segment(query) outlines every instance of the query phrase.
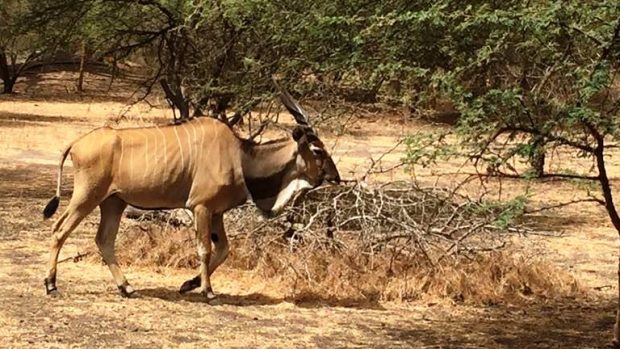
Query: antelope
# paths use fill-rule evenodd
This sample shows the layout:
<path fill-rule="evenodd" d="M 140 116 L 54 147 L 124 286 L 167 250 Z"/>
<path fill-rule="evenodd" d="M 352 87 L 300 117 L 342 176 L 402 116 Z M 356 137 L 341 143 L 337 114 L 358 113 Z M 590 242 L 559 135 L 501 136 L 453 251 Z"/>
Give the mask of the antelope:
<path fill-rule="evenodd" d="M 297 121 L 291 137 L 258 143 L 240 138 L 223 122 L 210 118 L 195 118 L 184 123 L 163 126 L 117 129 L 103 127 L 94 130 L 71 143 L 62 154 L 59 164 L 56 192 L 43 211 L 44 219 L 50 218 L 58 208 L 60 200 L 62 173 L 65 160 L 70 154 L 74 168 L 74 190 L 67 208 L 53 225 L 48 269 L 44 284 L 48 295 L 57 293 L 56 280 L 58 257 L 62 246 L 70 234 L 87 215 L 99 205 L 101 216 L 95 242 L 122 296 L 130 298 L 135 292 L 117 264 L 114 245 L 123 211 L 129 205 L 144 209 L 187 208 L 193 212 L 198 256 L 200 261 L 199 274 L 181 285 L 180 292 L 185 293 L 197 288 L 209 302 L 217 298 L 211 287 L 210 276 L 226 259 L 229 253 L 229 246 L 223 223 L 223 213 L 251 199 L 263 214 L 270 216 L 278 213 L 298 192 L 319 186 L 325 181 L 340 183 L 339 173 L 328 151 L 311 126 L 307 114 L 286 91 L 280 90 L 281 101 Z M 214 246 L 212 254 L 211 241 Z"/>

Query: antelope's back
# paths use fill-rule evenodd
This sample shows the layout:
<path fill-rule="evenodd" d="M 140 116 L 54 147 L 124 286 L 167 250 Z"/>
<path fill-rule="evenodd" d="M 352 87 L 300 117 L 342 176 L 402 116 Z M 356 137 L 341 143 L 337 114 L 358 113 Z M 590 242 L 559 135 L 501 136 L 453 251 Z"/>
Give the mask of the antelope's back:
<path fill-rule="evenodd" d="M 239 182 L 243 178 L 240 161 L 240 141 L 227 126 L 216 120 L 208 118 L 199 118 L 182 124 L 159 127 L 128 128 L 124 129 L 101 128 L 90 133 L 74 144 L 72 155 L 76 169 L 82 172 L 88 172 L 88 176 L 104 182 L 109 182 L 109 192 L 114 193 L 130 204 L 146 208 L 173 207 L 184 207 L 198 200 L 208 200 L 212 197 L 220 197 L 220 191 L 237 187 Z"/>

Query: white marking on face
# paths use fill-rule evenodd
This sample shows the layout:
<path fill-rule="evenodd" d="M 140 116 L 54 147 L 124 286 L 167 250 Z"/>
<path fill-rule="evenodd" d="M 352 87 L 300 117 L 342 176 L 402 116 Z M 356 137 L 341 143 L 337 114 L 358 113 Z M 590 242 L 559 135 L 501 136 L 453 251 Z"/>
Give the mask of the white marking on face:
<path fill-rule="evenodd" d="M 304 179 L 294 179 L 286 185 L 286 187 L 279 192 L 275 203 L 272 208 L 272 212 L 278 213 L 292 198 L 296 193 L 304 189 L 312 188 L 312 186 L 309 182 Z"/>
<path fill-rule="evenodd" d="M 181 157 L 181 163 L 182 161 L 181 168 L 182 169 L 184 169 L 185 165 L 184 164 L 184 156 L 183 149 L 180 138 L 177 131 L 177 127 L 176 126 L 172 126 L 178 144 Z"/>
<path fill-rule="evenodd" d="M 306 167 L 306 163 L 301 154 L 298 154 L 296 157 L 296 163 L 297 167 L 301 169 L 305 169 Z"/>
<path fill-rule="evenodd" d="M 314 152 L 319 151 L 322 149 L 313 144 L 310 144 L 310 150 Z"/>

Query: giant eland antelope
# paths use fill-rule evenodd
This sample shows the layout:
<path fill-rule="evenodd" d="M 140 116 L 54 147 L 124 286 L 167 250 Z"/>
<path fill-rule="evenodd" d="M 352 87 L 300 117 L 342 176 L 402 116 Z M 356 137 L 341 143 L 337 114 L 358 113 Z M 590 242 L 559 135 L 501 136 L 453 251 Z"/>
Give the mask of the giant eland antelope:
<path fill-rule="evenodd" d="M 261 143 L 240 139 L 226 124 L 211 118 L 197 118 L 185 123 L 165 126 L 119 129 L 105 127 L 94 130 L 71 143 L 62 155 L 59 165 L 56 193 L 44 209 L 44 218 L 50 218 L 59 207 L 63 164 L 70 154 L 74 167 L 74 190 L 66 210 L 54 224 L 48 272 L 44 281 L 47 294 L 57 293 L 56 277 L 59 252 L 70 233 L 96 206 L 100 206 L 101 218 L 95 240 L 104 261 L 108 266 L 122 296 L 128 297 L 135 293 L 117 264 L 114 246 L 122 214 L 127 204 L 146 209 L 169 208 L 188 208 L 194 212 L 198 254 L 200 261 L 200 272 L 197 276 L 183 283 L 179 292 L 184 293 L 197 288 L 208 300 L 215 299 L 209 277 L 227 258 L 229 248 L 222 217 L 223 213 L 251 199 L 263 213 L 270 215 L 279 212 L 298 191 L 319 186 L 325 180 L 338 183 L 341 178 L 329 153 L 310 125 L 308 116 L 294 99 L 284 90 L 280 90 L 281 101 L 299 123 L 292 132 L 292 137 Z M 215 252 L 211 253 L 211 241 Z"/>

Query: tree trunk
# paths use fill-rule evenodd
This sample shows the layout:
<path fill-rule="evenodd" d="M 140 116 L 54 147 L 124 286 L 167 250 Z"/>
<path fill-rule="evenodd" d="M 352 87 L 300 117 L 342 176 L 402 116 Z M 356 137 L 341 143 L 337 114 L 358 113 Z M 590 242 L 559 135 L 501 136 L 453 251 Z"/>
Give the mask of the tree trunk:
<path fill-rule="evenodd" d="M 545 157 L 545 151 L 544 147 L 545 143 L 543 137 L 538 137 L 533 140 L 531 144 L 532 148 L 533 148 L 529 158 L 529 162 L 533 172 L 534 176 L 541 179 L 544 175 Z"/>
<path fill-rule="evenodd" d="M 619 249 L 618 277 L 618 304 L 616 312 L 616 318 L 614 326 L 614 332 L 613 345 L 616 349 L 620 348 L 620 251 Z"/>
<path fill-rule="evenodd" d="M 597 142 L 597 146 L 594 151 L 597 167 L 599 174 L 599 180 L 603 194 L 605 207 L 612 224 L 620 236 L 620 216 L 618 213 L 614 203 L 610 182 L 607 174 L 604 156 L 604 137 L 590 125 L 591 132 Z M 620 252 L 619 250 L 618 261 L 618 302 L 616 316 L 616 320 L 614 326 L 614 335 L 613 344 L 615 348 L 620 348 Z"/>
<path fill-rule="evenodd" d="M 16 80 L 8 78 L 10 79 L 3 80 L 4 87 L 3 88 L 3 94 L 9 94 L 13 93 L 14 85 L 15 85 L 15 81 Z"/>
<path fill-rule="evenodd" d="M 85 41 L 82 41 L 81 46 L 80 58 L 79 75 L 77 85 L 77 89 L 79 93 L 83 92 L 84 71 L 86 58 L 86 46 Z"/>
<path fill-rule="evenodd" d="M 161 79 L 160 84 L 165 93 L 165 97 L 173 111 L 173 117 L 175 122 L 183 121 L 189 118 L 189 106 L 184 96 L 180 87 L 176 84 L 171 87 L 166 79 Z M 179 118 L 176 117 L 175 108 L 179 110 Z"/>
<path fill-rule="evenodd" d="M 10 72 L 8 65 L 7 57 L 5 51 L 0 47 L 0 78 L 3 83 L 3 94 L 7 94 L 12 93 L 15 83 L 15 79 L 12 78 Z"/>

